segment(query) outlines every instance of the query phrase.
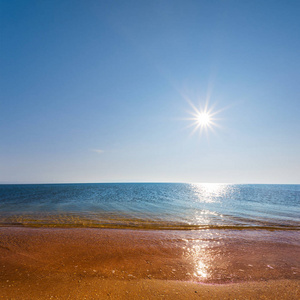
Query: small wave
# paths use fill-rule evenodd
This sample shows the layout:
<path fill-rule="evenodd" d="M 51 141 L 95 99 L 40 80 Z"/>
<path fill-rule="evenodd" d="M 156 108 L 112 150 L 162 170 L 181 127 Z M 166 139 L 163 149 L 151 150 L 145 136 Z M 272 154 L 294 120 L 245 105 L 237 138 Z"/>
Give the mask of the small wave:
<path fill-rule="evenodd" d="M 295 231 L 300 230 L 300 226 L 288 225 L 239 225 L 241 224 L 233 225 L 193 225 L 189 224 L 167 223 L 145 222 L 136 222 L 132 221 L 122 222 L 109 222 L 97 223 L 88 221 L 67 222 L 40 222 L 36 220 L 28 220 L 23 222 L 0 222 L 0 227 L 37 227 L 44 228 L 42 227 L 51 228 L 83 228 L 124 229 L 147 230 L 180 230 L 184 231 L 199 230 L 263 230 L 276 231 L 274 230 L 288 231 Z"/>

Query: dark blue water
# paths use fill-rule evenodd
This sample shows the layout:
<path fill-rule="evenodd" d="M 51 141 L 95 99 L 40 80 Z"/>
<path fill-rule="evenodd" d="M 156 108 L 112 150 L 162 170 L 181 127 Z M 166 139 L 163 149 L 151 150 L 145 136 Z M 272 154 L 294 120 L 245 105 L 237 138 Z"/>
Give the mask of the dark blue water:
<path fill-rule="evenodd" d="M 52 226 L 122 228 L 161 229 L 235 228 L 240 229 L 246 228 L 281 229 L 291 230 L 300 228 L 300 185 L 247 185 L 225 184 L 196 184 L 174 183 L 112 183 L 110 184 L 60 184 L 26 185 L 0 185 L 0 226 Z"/>

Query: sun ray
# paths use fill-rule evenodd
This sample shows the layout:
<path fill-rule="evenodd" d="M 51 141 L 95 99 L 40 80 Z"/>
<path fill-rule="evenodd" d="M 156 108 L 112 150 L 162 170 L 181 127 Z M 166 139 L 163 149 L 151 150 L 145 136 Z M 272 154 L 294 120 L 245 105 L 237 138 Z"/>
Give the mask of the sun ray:
<path fill-rule="evenodd" d="M 219 119 L 215 117 L 219 113 L 225 109 L 223 109 L 215 110 L 215 104 L 211 105 L 209 105 L 209 101 L 205 101 L 204 105 L 197 107 L 195 105 L 189 98 L 186 98 L 187 102 L 188 102 L 192 109 L 192 111 L 188 113 L 190 114 L 190 118 L 185 119 L 193 122 L 186 127 L 192 127 L 193 129 L 191 133 L 191 135 L 195 134 L 197 131 L 201 136 L 203 133 L 208 134 L 209 130 L 215 133 L 215 129 L 220 127 L 220 126 L 217 122 Z"/>

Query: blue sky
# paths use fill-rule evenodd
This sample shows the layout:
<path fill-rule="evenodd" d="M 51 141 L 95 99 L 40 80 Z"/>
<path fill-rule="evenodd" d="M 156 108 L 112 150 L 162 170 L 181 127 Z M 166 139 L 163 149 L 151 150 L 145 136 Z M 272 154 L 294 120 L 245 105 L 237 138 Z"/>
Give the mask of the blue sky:
<path fill-rule="evenodd" d="M 6 1 L 0 0 L 1 51 L 0 148 L 0 183 L 100 182 L 221 182 L 244 183 L 300 183 L 300 57 L 300 17 L 300 1 L 294 1 L 130 1 Z M 221 110 L 216 116 L 218 127 L 201 134 L 192 134 L 191 107 L 187 99 L 197 107 L 203 106 L 207 100 L 215 112 Z"/>

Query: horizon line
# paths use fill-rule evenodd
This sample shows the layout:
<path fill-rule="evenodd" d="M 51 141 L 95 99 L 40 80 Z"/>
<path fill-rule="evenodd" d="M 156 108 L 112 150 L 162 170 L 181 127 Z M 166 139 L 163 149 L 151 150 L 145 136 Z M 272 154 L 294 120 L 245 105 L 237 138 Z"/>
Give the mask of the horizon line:
<path fill-rule="evenodd" d="M 101 182 L 0 182 L 0 185 L 57 185 L 62 184 L 60 185 L 67 184 L 127 184 L 131 183 L 140 184 L 164 184 L 168 183 L 172 184 L 176 183 L 185 184 L 226 184 L 231 185 L 229 184 L 236 185 L 300 185 L 300 183 L 262 183 L 250 182 L 246 183 L 246 182 L 242 183 L 226 182 L 195 182 L 173 181 L 103 181 Z"/>

